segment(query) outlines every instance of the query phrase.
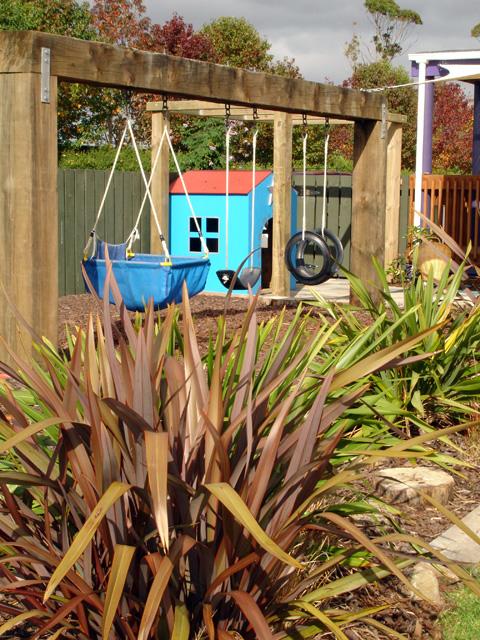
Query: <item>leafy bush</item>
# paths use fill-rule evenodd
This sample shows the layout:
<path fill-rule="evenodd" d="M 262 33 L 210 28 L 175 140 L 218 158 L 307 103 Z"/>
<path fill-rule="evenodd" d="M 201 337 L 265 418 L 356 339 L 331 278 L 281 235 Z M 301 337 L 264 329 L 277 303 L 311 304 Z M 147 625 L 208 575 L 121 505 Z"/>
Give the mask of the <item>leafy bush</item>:
<path fill-rule="evenodd" d="M 253 300 L 240 331 L 228 339 L 225 318 L 219 318 L 218 331 L 202 360 L 186 295 L 181 320 L 172 306 L 160 320 L 150 308 L 132 324 L 120 302 L 115 282 L 111 282 L 122 316 L 121 327 L 112 326 L 108 304 L 104 304 L 104 321 L 90 319 L 87 330 L 70 335 L 68 354 L 61 356 L 46 343 L 37 344 L 39 364 L 11 355 L 20 374 L 3 364 L 15 385 L 5 385 L 1 396 L 0 452 L 7 455 L 0 477 L 0 529 L 2 590 L 18 603 L 0 606 L 11 618 L 0 627 L 0 634 L 28 621 L 35 639 L 48 631 L 61 638 L 168 638 L 274 638 L 312 638 L 327 630 L 345 640 L 344 628 L 361 618 L 373 626 L 380 607 L 367 611 L 328 610 L 322 602 L 392 573 L 408 584 L 400 569 L 414 561 L 387 550 L 399 540 L 419 547 L 421 541 L 393 533 L 370 541 L 347 517 L 374 508 L 362 498 L 361 485 L 347 489 L 364 474 L 369 451 L 350 453 L 351 463 L 340 464 L 336 447 L 348 439 L 342 414 L 368 391 L 363 381 L 376 370 L 402 363 L 401 354 L 429 337 L 435 328 L 342 366 L 334 359 L 336 326 L 323 322 L 312 335 L 300 310 L 286 330 L 282 316 L 258 327 Z M 321 540 L 326 560 L 313 565 L 304 562 L 301 532 L 308 532 Z M 419 439 L 384 448 L 385 456 L 422 455 Z M 453 568 L 479 593 L 475 581 L 459 568 Z M 315 376 L 316 361 L 326 362 L 322 376 Z"/>
<path fill-rule="evenodd" d="M 440 281 L 435 284 L 432 273 L 426 282 L 421 279 L 414 264 L 412 270 L 413 276 L 409 281 L 402 276 L 403 304 L 398 304 L 388 282 L 385 270 L 374 260 L 381 289 L 382 300 L 380 304 L 375 301 L 362 281 L 351 273 L 345 272 L 358 302 L 354 308 L 345 308 L 334 303 L 329 305 L 319 297 L 318 305 L 327 307 L 334 320 L 338 323 L 336 332 L 338 341 L 344 344 L 344 354 L 338 359 L 341 366 L 351 365 L 359 358 L 416 335 L 420 332 L 431 330 L 408 354 L 407 364 L 400 368 L 391 368 L 371 376 L 373 396 L 364 399 L 371 405 L 380 405 L 385 416 L 405 415 L 405 411 L 410 412 L 406 421 L 422 428 L 428 427 L 427 423 L 444 422 L 447 413 L 450 421 L 455 414 L 469 418 L 474 413 L 480 389 L 480 366 L 476 357 L 480 344 L 479 305 L 458 304 L 458 295 L 464 272 L 464 265 L 457 265 L 453 274 L 447 266 Z M 364 315 L 358 315 L 358 311 L 371 317 L 371 324 L 365 326 Z"/>
<path fill-rule="evenodd" d="M 65 169 L 79 169 L 110 170 L 113 165 L 116 149 L 110 146 L 102 146 L 89 149 L 79 149 L 75 148 L 62 150 L 59 155 L 59 167 Z M 117 170 L 122 171 L 139 171 L 138 163 L 133 148 L 129 147 L 124 147 L 121 152 L 117 166 Z M 140 153 L 143 165 L 146 171 L 150 171 L 151 161 L 151 157 L 150 150 L 140 149 Z"/>

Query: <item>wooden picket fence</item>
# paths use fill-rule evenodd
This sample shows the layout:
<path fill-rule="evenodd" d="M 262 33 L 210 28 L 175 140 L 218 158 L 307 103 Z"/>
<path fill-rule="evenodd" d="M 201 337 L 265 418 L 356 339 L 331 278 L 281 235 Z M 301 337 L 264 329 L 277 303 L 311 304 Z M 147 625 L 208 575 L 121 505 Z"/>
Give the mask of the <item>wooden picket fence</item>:
<path fill-rule="evenodd" d="M 83 170 L 62 170 L 58 172 L 59 222 L 59 295 L 77 294 L 85 291 L 81 270 L 81 264 L 85 243 L 94 221 L 109 176 L 109 171 Z M 116 172 L 98 228 L 98 236 L 114 243 L 120 243 L 126 239 L 132 228 L 144 194 L 144 186 L 139 172 Z M 344 266 L 348 269 L 350 265 L 350 230 L 352 203 L 352 179 L 350 175 L 328 175 L 327 190 L 327 225 L 341 240 L 345 248 Z M 319 228 L 321 224 L 323 193 L 323 174 L 308 174 L 306 196 L 307 225 L 309 229 Z M 399 252 L 404 252 L 408 213 L 408 190 L 404 186 L 401 197 L 401 213 L 399 243 Z M 140 229 L 141 238 L 136 247 L 137 251 L 148 252 L 150 245 L 150 231 L 149 226 L 150 208 L 147 201 Z M 303 183 L 301 174 L 293 173 L 293 184 L 299 195 L 297 213 L 297 228 L 301 228 L 302 215 Z"/>
<path fill-rule="evenodd" d="M 472 245 L 472 257 L 477 260 L 480 256 L 480 176 L 462 175 L 433 175 L 425 174 L 422 180 L 422 208 L 425 215 L 443 228 L 463 249 L 467 248 L 470 241 Z M 409 220 L 413 225 L 414 214 L 415 176 L 410 176 L 410 185 Z"/>

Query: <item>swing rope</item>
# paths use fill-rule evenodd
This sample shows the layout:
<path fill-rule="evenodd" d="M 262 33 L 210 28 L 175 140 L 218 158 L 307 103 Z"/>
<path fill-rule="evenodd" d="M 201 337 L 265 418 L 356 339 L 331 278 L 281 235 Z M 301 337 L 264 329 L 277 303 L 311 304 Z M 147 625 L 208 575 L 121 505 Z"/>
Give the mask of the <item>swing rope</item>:
<path fill-rule="evenodd" d="M 251 204 L 251 226 L 250 249 L 250 268 L 253 268 L 254 235 L 255 211 L 255 202 L 256 180 L 256 155 L 258 131 L 258 126 L 255 125 L 252 141 L 252 181 Z M 253 113 L 254 123 L 258 118 L 257 109 L 255 108 Z"/>
<path fill-rule="evenodd" d="M 91 258 L 93 257 L 96 251 L 97 243 L 96 231 L 106 200 L 114 175 L 116 167 L 118 163 L 120 155 L 128 130 L 128 122 L 123 131 L 120 142 L 117 149 L 113 165 L 111 169 L 105 190 L 100 204 L 98 209 L 96 218 L 83 252 L 84 259 Z M 91 255 L 88 257 L 89 248 L 93 243 Z"/>
<path fill-rule="evenodd" d="M 306 240 L 305 239 L 306 223 L 306 186 L 307 164 L 307 143 L 308 137 L 307 122 L 307 118 L 306 114 L 302 114 L 303 126 L 302 146 L 303 164 L 303 192 L 302 215 L 302 241 Z"/>
<path fill-rule="evenodd" d="M 188 191 L 181 169 L 179 165 L 178 159 L 173 146 L 170 135 L 167 130 L 166 137 L 175 165 L 186 199 L 190 212 L 193 217 L 197 232 L 199 236 L 202 247 L 204 252 L 205 258 L 208 258 L 209 252 L 205 239 L 203 235 L 189 195 Z"/>
<path fill-rule="evenodd" d="M 230 109 L 230 105 L 225 105 L 225 117 L 226 139 L 225 179 L 225 215 L 226 237 L 225 259 L 226 269 L 228 269 L 229 255 L 229 191 L 230 157 L 230 140 L 234 127 L 233 123 L 229 123 Z"/>
<path fill-rule="evenodd" d="M 168 265 L 172 264 L 170 252 L 169 252 L 164 235 L 160 226 L 156 209 L 149 187 L 148 181 L 146 177 L 142 162 L 130 119 L 128 119 L 127 122 L 132 143 L 145 187 L 146 189 L 146 194 L 150 203 L 157 229 L 161 242 L 166 262 L 163 264 Z"/>
<path fill-rule="evenodd" d="M 128 133 L 130 137 L 145 188 L 145 193 L 133 228 L 126 241 L 127 245 L 126 250 L 127 256 L 133 256 L 131 249 L 133 242 L 140 237 L 138 229 L 143 211 L 147 200 L 149 200 L 155 224 L 161 243 L 165 259 L 164 266 L 172 264 L 171 256 L 159 220 L 158 213 L 151 194 L 151 186 L 165 139 L 166 139 L 173 157 L 175 164 L 186 198 L 192 216 L 205 254 L 205 258 L 208 258 L 209 251 L 204 238 L 187 189 L 170 136 L 167 124 L 164 128 L 153 163 L 150 178 L 147 180 L 131 121 L 127 119 L 116 153 L 114 161 L 98 211 L 95 222 L 84 249 L 84 259 L 93 258 L 96 252 L 97 241 L 96 230 L 112 182 L 121 151 Z M 92 250 L 89 257 L 89 250 L 93 242 Z"/>
<path fill-rule="evenodd" d="M 328 154 L 329 149 L 330 127 L 329 119 L 327 118 L 325 122 L 325 137 L 324 154 L 323 191 L 322 214 L 322 219 L 321 234 L 324 238 L 327 219 L 327 176 Z M 305 197 L 304 200 L 305 203 Z"/>
<path fill-rule="evenodd" d="M 127 255 L 132 255 L 132 244 L 141 236 L 138 229 L 145 205 L 148 198 L 148 194 L 150 191 L 151 185 L 163 145 L 168 130 L 165 128 L 162 134 L 152 168 L 151 174 L 142 201 L 133 229 L 127 239 Z M 155 223 L 160 236 L 161 230 L 156 211 L 154 208 L 153 213 Z"/>

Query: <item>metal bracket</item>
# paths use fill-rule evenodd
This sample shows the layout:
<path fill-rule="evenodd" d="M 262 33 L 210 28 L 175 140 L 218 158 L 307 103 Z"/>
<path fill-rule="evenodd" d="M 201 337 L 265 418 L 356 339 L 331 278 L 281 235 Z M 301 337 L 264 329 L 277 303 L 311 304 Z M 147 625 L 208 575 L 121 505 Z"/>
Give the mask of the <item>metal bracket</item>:
<path fill-rule="evenodd" d="M 50 84 L 51 56 L 51 52 L 50 48 L 41 47 L 41 103 L 50 103 Z"/>
<path fill-rule="evenodd" d="M 387 135 L 387 119 L 388 115 L 387 104 L 385 97 L 382 103 L 382 107 L 381 114 L 382 112 L 381 131 L 381 139 L 385 139 Z"/>

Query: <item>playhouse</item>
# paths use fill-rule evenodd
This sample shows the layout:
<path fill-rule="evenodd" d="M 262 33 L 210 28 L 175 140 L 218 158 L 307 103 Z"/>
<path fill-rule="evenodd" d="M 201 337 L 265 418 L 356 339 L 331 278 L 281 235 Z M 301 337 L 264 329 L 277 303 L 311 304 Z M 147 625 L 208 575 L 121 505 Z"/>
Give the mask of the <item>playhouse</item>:
<path fill-rule="evenodd" d="M 228 230 L 226 226 L 226 176 L 224 170 L 193 170 L 185 173 L 183 177 L 194 209 L 208 248 L 211 267 L 205 288 L 206 292 L 225 294 L 226 290 L 216 275 L 216 271 L 227 267 L 235 270 L 250 252 L 251 238 L 253 237 L 253 248 L 262 250 L 254 251 L 253 265 L 262 268 L 262 277 L 268 268 L 269 252 L 272 245 L 269 233 L 273 213 L 272 204 L 272 193 L 273 173 L 267 170 L 256 171 L 254 188 L 251 170 L 231 170 L 229 178 L 229 205 Z M 170 246 L 173 254 L 189 257 L 197 257 L 202 255 L 201 243 L 179 178 L 170 184 Z M 296 193 L 292 188 L 292 218 L 294 231 L 296 216 Z M 251 214 L 253 189 L 254 189 L 255 207 L 253 219 L 253 236 Z M 260 282 L 254 287 L 255 291 L 261 286 Z M 265 277 L 261 278 L 265 287 Z"/>

